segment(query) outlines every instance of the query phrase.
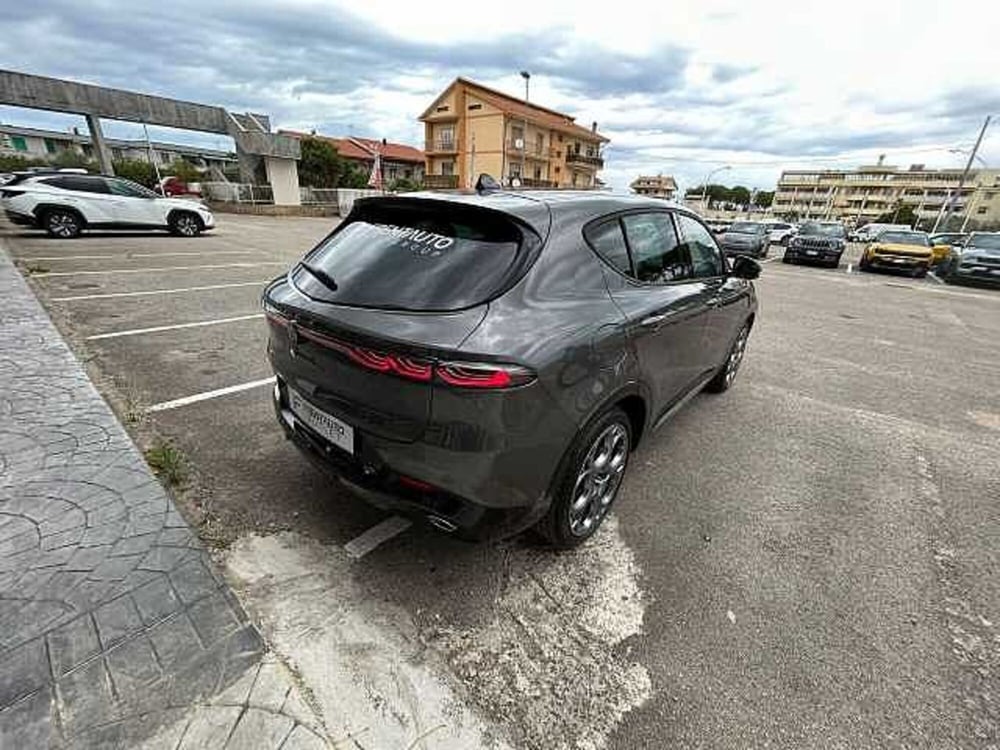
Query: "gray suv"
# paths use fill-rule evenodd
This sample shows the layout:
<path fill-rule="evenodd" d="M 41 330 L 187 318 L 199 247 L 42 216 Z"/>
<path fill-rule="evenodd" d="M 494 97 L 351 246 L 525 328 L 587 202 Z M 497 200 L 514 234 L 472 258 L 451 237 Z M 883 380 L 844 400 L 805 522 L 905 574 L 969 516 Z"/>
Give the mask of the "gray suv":
<path fill-rule="evenodd" d="M 274 398 L 278 421 L 299 448 L 376 506 L 425 518 L 438 528 L 472 539 L 504 535 L 535 525 L 558 547 L 571 547 L 593 534 L 616 498 L 630 455 L 643 437 L 703 388 L 718 393 L 729 388 L 740 366 L 758 307 L 752 282 L 761 268 L 746 257 L 729 266 L 707 227 L 692 213 L 662 201 L 591 193 L 498 191 L 480 194 L 419 194 L 358 200 L 349 216 L 295 267 L 267 287 L 262 300 L 270 329 L 268 353 L 277 377 Z"/>
<path fill-rule="evenodd" d="M 1000 232 L 972 232 L 961 246 L 953 247 L 949 259 L 944 262 L 941 275 L 947 283 L 956 283 L 966 281 L 976 281 L 1000 285 Z"/>

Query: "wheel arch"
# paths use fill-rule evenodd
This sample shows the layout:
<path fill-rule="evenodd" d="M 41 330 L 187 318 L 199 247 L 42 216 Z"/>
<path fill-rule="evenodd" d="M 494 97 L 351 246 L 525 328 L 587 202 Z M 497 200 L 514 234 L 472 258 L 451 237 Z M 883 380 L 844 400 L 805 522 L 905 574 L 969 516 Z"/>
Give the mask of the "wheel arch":
<path fill-rule="evenodd" d="M 81 223 L 81 228 L 86 227 L 88 222 L 85 215 L 76 207 L 64 205 L 56 203 L 39 203 L 34 207 L 33 212 L 37 222 L 41 225 L 48 213 L 54 210 L 59 210 L 71 213 L 78 217 Z"/>

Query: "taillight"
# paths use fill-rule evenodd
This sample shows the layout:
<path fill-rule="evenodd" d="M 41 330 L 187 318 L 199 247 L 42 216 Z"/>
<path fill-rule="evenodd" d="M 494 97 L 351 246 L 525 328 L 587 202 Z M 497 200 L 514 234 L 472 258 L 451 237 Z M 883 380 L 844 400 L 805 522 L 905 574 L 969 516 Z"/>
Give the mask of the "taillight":
<path fill-rule="evenodd" d="M 526 368 L 514 365 L 497 365 L 478 363 L 445 363 L 437 366 L 436 371 L 438 378 L 443 382 L 454 387 L 478 389 L 499 389 L 513 387 L 529 383 L 535 378 L 534 373 Z"/>
<path fill-rule="evenodd" d="M 309 339 L 325 347 L 339 352 L 345 355 L 353 362 L 369 370 L 384 373 L 391 373 L 407 379 L 422 382 L 428 382 L 432 379 L 433 368 L 430 362 L 405 356 L 388 354 L 356 345 L 318 333 L 306 328 L 297 328 L 298 332 L 305 338 Z"/>

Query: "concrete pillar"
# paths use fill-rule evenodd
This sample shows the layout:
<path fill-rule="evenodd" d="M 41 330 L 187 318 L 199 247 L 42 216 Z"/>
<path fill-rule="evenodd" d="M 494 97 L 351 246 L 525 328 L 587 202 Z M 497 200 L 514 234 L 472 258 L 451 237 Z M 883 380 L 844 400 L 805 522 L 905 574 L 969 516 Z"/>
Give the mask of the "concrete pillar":
<path fill-rule="evenodd" d="M 100 167 L 101 173 L 110 176 L 114 176 L 114 171 L 112 157 L 111 153 L 105 142 L 99 119 L 96 115 L 87 114 L 86 118 L 90 134 L 92 145 Z"/>
<path fill-rule="evenodd" d="M 297 162 L 293 159 L 278 158 L 269 156 L 264 158 L 268 181 L 271 185 L 274 205 L 286 205 L 297 206 L 301 204 L 301 197 L 297 169 Z"/>

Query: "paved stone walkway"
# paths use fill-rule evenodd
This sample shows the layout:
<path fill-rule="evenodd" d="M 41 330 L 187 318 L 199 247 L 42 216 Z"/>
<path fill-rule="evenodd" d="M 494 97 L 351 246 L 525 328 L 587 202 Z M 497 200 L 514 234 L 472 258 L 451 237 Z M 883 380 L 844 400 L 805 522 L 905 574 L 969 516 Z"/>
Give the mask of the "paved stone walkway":
<path fill-rule="evenodd" d="M 0 246 L 0 646 L 0 748 L 137 747 L 148 741 L 150 747 L 310 748 L 332 744 L 296 692 L 290 674 L 277 662 L 263 657 L 264 644 L 232 593 L 213 569 L 211 561 Z"/>

